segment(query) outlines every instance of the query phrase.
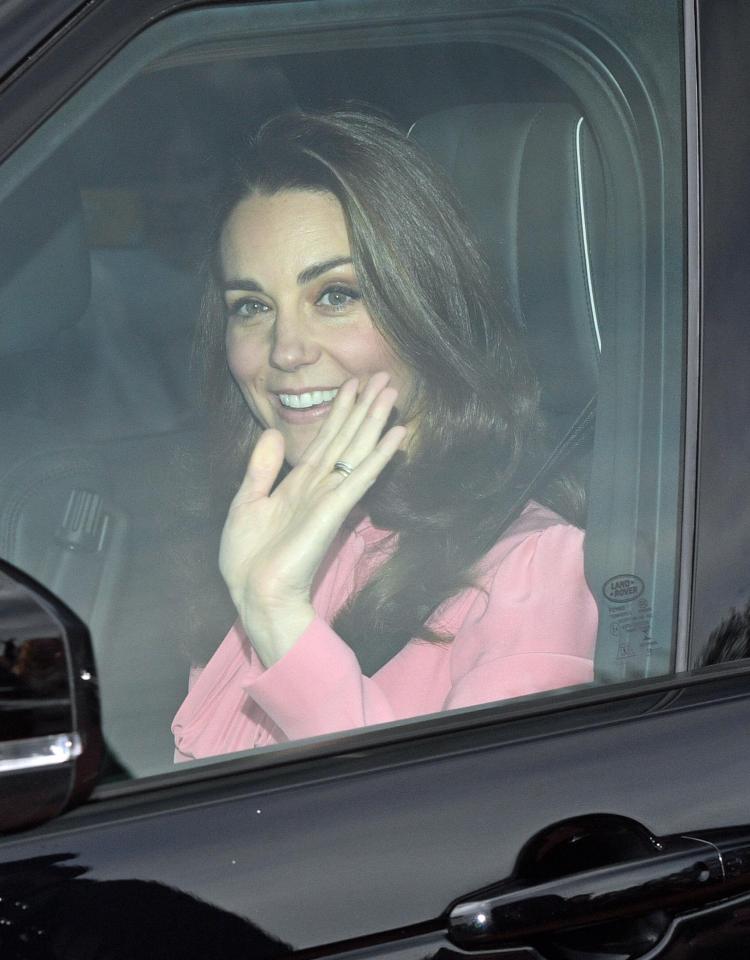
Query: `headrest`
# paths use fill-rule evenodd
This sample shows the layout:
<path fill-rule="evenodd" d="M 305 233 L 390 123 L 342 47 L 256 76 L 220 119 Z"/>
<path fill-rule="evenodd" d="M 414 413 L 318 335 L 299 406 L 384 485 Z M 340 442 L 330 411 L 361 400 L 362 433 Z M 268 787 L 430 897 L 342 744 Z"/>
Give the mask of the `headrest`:
<path fill-rule="evenodd" d="M 597 306 L 597 270 L 604 233 L 604 188 L 600 158 L 579 110 L 566 103 L 509 103 L 457 107 L 424 117 L 413 126 L 411 136 L 446 170 L 464 204 L 491 267 L 495 269 L 523 321 L 531 357 L 542 385 L 544 406 L 556 432 L 573 419 L 596 390 L 600 336 Z"/>
<path fill-rule="evenodd" d="M 65 327 L 74 324 L 84 312 L 89 299 L 90 269 L 79 196 L 69 165 L 58 153 L 30 175 L 14 192 L 0 202 L 0 355 L 49 346 L 50 340 Z"/>

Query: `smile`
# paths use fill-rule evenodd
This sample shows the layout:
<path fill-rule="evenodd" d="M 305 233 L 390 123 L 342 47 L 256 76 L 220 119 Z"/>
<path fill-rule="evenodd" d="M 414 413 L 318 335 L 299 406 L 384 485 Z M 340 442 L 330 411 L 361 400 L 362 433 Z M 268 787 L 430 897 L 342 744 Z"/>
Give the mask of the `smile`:
<path fill-rule="evenodd" d="M 289 394 L 281 393 L 277 394 L 280 402 L 284 407 L 299 409 L 308 408 L 331 402 L 336 396 L 338 389 L 331 390 L 319 390 L 297 394 Z"/>

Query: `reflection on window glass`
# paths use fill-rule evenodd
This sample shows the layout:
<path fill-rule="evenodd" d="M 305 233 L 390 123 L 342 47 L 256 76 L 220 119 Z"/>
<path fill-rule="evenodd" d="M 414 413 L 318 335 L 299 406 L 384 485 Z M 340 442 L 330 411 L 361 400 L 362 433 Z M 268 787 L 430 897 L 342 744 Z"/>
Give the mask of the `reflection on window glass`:
<path fill-rule="evenodd" d="M 408 27 L 387 23 L 385 6 L 351 3 L 337 33 L 315 34 L 330 5 L 230 8 L 184 14 L 146 31 L 0 170 L 2 231 L 0 377 L 4 437 L 2 555 L 42 580 L 89 623 L 94 638 L 111 775 L 140 776 L 172 769 L 173 761 L 216 756 L 553 691 L 668 672 L 672 668 L 681 438 L 682 218 L 679 17 L 676 3 L 643 17 L 642 4 L 580 4 L 579 12 L 554 17 L 545 6 L 500 3 L 444 19 L 419 2 Z M 295 11 L 295 30 L 279 29 Z"/>

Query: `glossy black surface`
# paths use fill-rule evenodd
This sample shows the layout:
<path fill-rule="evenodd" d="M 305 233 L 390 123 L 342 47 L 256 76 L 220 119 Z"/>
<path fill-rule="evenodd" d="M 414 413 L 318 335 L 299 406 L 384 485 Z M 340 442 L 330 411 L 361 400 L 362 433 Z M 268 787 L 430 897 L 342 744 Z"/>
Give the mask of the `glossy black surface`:
<path fill-rule="evenodd" d="M 750 761 L 744 735 L 750 698 L 718 679 L 701 687 L 702 707 L 680 710 L 680 700 L 643 716 L 611 720 L 609 705 L 542 716 L 511 725 L 504 743 L 492 726 L 402 747 L 386 747 L 312 762 L 301 759 L 280 768 L 170 787 L 104 800 L 58 819 L 43 830 L 0 844 L 1 861 L 22 861 L 25 857 L 73 855 L 68 865 L 85 868 L 85 880 L 133 879 L 155 881 L 198 897 L 247 920 L 298 949 L 379 934 L 441 917 L 449 904 L 472 891 L 510 876 L 525 842 L 560 819 L 562 813 L 624 813 L 660 836 L 740 823 L 747 817 L 747 795 L 742 785 L 750 781 Z"/>
<path fill-rule="evenodd" d="M 68 608 L 25 574 L 0 560 L 0 760 L 33 751 L 32 745 L 40 739 L 60 735 L 80 737 L 81 755 L 76 761 L 45 767 L 21 769 L 4 775 L 0 803 L 0 833 L 31 826 L 58 814 L 69 804 L 88 795 L 98 775 L 102 752 L 96 685 L 91 647 L 87 629 Z"/>
<path fill-rule="evenodd" d="M 695 904 L 709 904 L 726 898 L 726 875 L 719 849 L 699 839 L 683 837 L 661 839 L 651 857 L 586 870 L 542 883 L 527 882 L 521 877 L 495 891 L 488 891 L 480 899 L 461 902 L 452 909 L 449 918 L 449 936 L 455 943 L 468 949 L 477 949 L 507 942 L 524 942 L 572 928 L 641 916 L 645 902 L 652 911 L 667 909 L 673 913 Z M 740 842 L 743 852 L 735 858 L 734 883 L 744 882 L 750 888 L 750 874 L 743 854 L 748 840 L 745 836 Z"/>

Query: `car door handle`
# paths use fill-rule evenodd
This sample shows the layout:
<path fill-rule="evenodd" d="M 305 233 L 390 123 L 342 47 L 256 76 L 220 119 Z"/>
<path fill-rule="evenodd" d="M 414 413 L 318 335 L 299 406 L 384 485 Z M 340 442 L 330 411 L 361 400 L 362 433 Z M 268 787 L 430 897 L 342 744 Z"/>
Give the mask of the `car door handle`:
<path fill-rule="evenodd" d="M 750 885 L 750 828 L 732 828 L 724 831 L 706 831 L 696 835 L 667 837 L 657 842 L 654 855 L 570 874 L 546 881 L 526 883 L 521 879 L 514 879 L 454 904 L 448 913 L 448 936 L 455 944 L 466 949 L 482 949 L 509 941 L 527 941 L 531 938 L 608 921 L 630 918 L 663 909 L 671 912 L 725 898 Z"/>

